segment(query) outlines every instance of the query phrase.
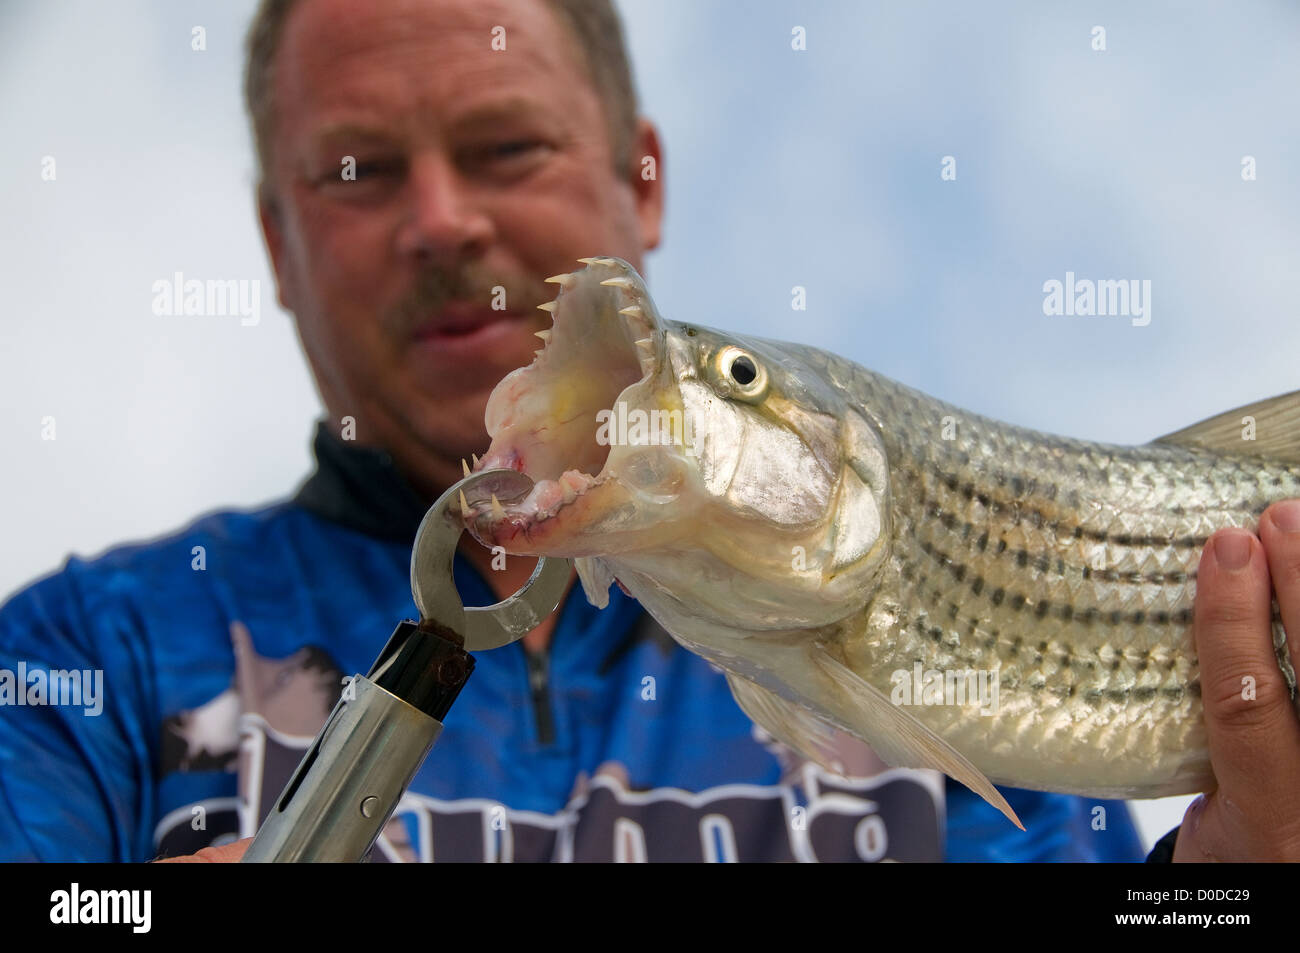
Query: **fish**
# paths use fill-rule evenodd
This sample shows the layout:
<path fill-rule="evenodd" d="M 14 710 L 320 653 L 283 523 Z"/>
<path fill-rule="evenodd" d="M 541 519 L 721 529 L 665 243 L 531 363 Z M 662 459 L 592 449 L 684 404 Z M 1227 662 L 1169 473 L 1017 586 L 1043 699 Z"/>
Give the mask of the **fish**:
<path fill-rule="evenodd" d="M 1024 829 L 995 784 L 1102 798 L 1151 798 L 1213 789 L 1213 780 L 1192 628 L 1197 560 L 1210 535 L 1220 527 L 1253 527 L 1271 502 L 1300 496 L 1300 391 L 1233 410 L 1142 446 L 1117 446 L 1053 436 L 970 413 L 824 350 L 663 319 L 636 269 L 620 258 L 581 258 L 583 268 L 551 278 L 559 294 L 541 306 L 554 320 L 534 361 L 501 379 L 488 399 L 484 420 L 491 443 L 475 469 L 511 467 L 536 481 L 529 495 L 506 506 L 495 500 L 463 514 L 472 536 L 509 554 L 571 558 L 589 601 L 603 607 L 615 581 L 678 642 L 721 668 L 741 709 L 773 737 L 831 772 L 843 773 L 839 731 L 861 740 L 893 766 L 937 769 L 969 787 Z M 1295 676 L 1275 605 L 1273 635 L 1278 664 L 1295 698 Z"/>

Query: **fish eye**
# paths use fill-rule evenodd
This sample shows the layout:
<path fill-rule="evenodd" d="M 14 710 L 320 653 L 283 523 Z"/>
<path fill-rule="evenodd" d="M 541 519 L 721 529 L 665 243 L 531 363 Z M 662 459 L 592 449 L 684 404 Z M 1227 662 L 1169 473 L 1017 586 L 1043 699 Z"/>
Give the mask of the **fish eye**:
<path fill-rule="evenodd" d="M 727 345 L 718 352 L 715 362 L 715 376 L 719 391 L 724 395 L 752 402 L 759 400 L 765 395 L 768 381 L 766 372 L 763 366 L 753 355 L 741 348 Z"/>
<path fill-rule="evenodd" d="M 751 359 L 741 354 L 733 360 L 730 369 L 730 375 L 735 382 L 742 386 L 750 385 L 757 376 L 757 370 Z"/>

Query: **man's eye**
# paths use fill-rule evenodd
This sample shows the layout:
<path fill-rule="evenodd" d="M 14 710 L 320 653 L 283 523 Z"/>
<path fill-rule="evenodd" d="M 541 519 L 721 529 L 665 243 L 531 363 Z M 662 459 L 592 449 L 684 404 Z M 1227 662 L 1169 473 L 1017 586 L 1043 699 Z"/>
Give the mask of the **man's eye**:
<path fill-rule="evenodd" d="M 368 160 L 357 162 L 355 169 L 355 176 L 357 180 L 395 175 L 401 171 L 401 163 L 395 160 Z"/>
<path fill-rule="evenodd" d="M 461 161 L 468 167 L 476 167 L 501 165 L 511 169 L 543 156 L 549 145 L 543 140 L 524 138 L 498 141 L 469 148 L 461 152 Z"/>
<path fill-rule="evenodd" d="M 522 140 L 513 140 L 497 144 L 491 147 L 489 151 L 494 156 L 508 158 L 526 153 L 543 145 L 539 140 L 520 139 Z"/>

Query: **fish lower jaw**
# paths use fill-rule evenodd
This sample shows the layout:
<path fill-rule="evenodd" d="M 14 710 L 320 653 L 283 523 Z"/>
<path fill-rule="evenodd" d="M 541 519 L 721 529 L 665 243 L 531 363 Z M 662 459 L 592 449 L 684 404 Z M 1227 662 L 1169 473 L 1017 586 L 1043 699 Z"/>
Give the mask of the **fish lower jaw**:
<path fill-rule="evenodd" d="M 564 507 L 570 504 L 601 480 L 598 478 L 574 469 L 565 471 L 556 479 L 544 479 L 536 483 L 534 488 L 524 500 L 511 510 L 514 515 L 521 516 L 534 523 L 552 518 Z"/>
<path fill-rule="evenodd" d="M 575 469 L 563 472 L 557 479 L 540 479 L 525 498 L 510 505 L 508 510 L 496 501 L 476 504 L 469 512 L 466 520 L 473 533 L 480 541 L 490 546 L 501 545 L 509 551 L 512 544 L 532 543 L 540 532 L 550 528 L 550 522 L 565 509 L 581 499 L 589 490 L 605 481 L 606 475 L 594 476 Z M 480 465 L 481 470 L 502 466 L 527 473 L 520 463 L 494 462 L 488 457 Z"/>
<path fill-rule="evenodd" d="M 604 481 L 609 476 L 603 472 L 595 476 L 577 469 L 568 469 L 555 478 L 543 478 L 537 481 L 527 497 L 510 507 L 510 513 L 531 522 L 539 522 L 552 517 L 564 506 L 569 504 L 592 487 Z M 499 453 L 489 453 L 475 463 L 475 471 L 501 468 L 512 469 L 532 477 L 523 458 L 514 449 Z M 480 504 L 477 512 L 485 512 Z"/>

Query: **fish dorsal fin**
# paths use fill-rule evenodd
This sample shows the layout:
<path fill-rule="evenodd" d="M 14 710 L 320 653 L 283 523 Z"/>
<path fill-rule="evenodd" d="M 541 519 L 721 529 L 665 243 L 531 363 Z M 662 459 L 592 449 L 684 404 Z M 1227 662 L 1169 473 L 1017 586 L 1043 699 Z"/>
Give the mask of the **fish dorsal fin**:
<path fill-rule="evenodd" d="M 815 645 L 808 650 L 813 663 L 838 688 L 841 701 L 845 701 L 856 716 L 852 728 L 886 761 L 895 767 L 920 767 L 936 769 L 960 782 L 998 809 L 1021 830 L 1025 829 L 1012 808 L 988 778 L 964 756 L 915 717 L 892 703 L 887 696 L 830 655 L 822 647 Z"/>
<path fill-rule="evenodd" d="M 831 773 L 842 775 L 845 771 L 834 746 L 834 729 L 811 712 L 740 676 L 726 671 L 725 677 L 739 706 L 746 715 L 783 744 L 801 754 Z"/>
<path fill-rule="evenodd" d="M 1205 449 L 1225 454 L 1266 457 L 1289 463 L 1300 464 L 1300 391 L 1294 391 L 1231 410 L 1157 439 L 1152 443 L 1169 444 L 1188 448 Z"/>

